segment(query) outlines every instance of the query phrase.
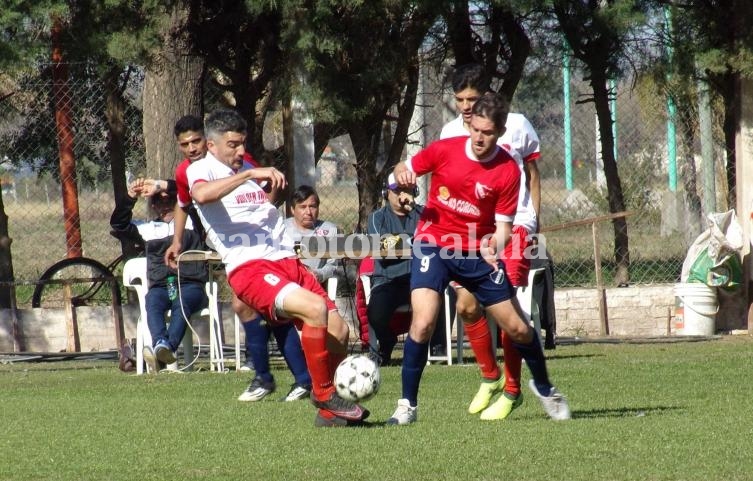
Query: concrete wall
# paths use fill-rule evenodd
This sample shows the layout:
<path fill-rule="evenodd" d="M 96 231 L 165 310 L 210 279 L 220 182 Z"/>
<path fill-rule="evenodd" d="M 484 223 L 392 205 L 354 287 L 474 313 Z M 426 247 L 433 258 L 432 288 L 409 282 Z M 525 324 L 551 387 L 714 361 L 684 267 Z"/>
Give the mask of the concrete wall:
<path fill-rule="evenodd" d="M 606 289 L 610 336 L 652 337 L 676 334 L 675 323 L 675 297 L 672 284 L 621 288 Z M 557 315 L 557 335 L 563 337 L 596 337 L 600 335 L 600 329 L 597 294 L 595 289 L 559 289 L 554 292 Z M 40 352 L 57 352 L 66 350 L 67 334 L 64 312 L 60 311 L 33 309 L 19 311 L 19 320 L 27 351 Z M 77 308 L 82 352 L 116 349 L 114 326 L 109 308 Z M 746 328 L 746 307 L 744 299 L 740 292 L 728 294 L 722 293 L 718 296 L 720 307 L 716 325 L 718 330 L 724 332 Z M 13 352 L 13 346 L 10 310 L 0 310 L 0 352 Z M 134 306 L 123 306 L 126 339 L 134 339 L 138 309 Z M 229 305 L 223 303 L 222 312 L 226 345 L 234 342 L 234 317 Z M 202 321 L 193 326 L 198 334 L 193 337 L 195 345 L 208 342 L 208 324 Z M 354 318 L 353 302 L 347 298 L 338 298 L 337 303 L 344 317 L 350 321 Z M 357 337 L 357 331 L 352 329 L 352 335 Z"/>

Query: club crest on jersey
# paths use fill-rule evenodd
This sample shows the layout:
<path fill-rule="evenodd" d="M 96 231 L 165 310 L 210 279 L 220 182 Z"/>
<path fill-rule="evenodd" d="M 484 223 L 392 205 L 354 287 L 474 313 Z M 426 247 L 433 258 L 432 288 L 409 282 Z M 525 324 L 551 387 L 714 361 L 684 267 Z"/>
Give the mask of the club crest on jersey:
<path fill-rule="evenodd" d="M 280 278 L 275 275 L 271 273 L 268 273 L 264 275 L 264 280 L 269 284 L 273 286 L 275 286 L 280 282 Z"/>
<path fill-rule="evenodd" d="M 475 194 L 476 198 L 480 200 L 485 198 L 491 193 L 492 189 L 489 187 L 478 182 L 476 182 L 475 189 Z"/>

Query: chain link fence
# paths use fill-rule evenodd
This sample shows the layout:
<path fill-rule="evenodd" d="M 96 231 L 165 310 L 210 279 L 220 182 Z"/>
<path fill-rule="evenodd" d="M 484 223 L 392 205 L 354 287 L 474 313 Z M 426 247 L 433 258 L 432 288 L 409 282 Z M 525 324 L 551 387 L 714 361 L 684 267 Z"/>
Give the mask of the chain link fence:
<path fill-rule="evenodd" d="M 668 160 L 666 99 L 650 84 L 630 78 L 618 84 L 614 106 L 617 161 L 627 210 L 633 213 L 628 219 L 632 283 L 676 283 L 686 250 L 702 227 L 700 217 L 689 214 L 682 180 L 677 187 L 669 185 L 670 168 Z M 3 202 L 9 221 L 15 277 L 19 281 L 35 281 L 47 267 L 66 256 L 66 240 L 51 77 L 43 70 L 43 75 L 14 78 L 0 75 L 0 168 Z M 575 79 L 570 83 L 573 94 L 570 109 L 572 171 L 567 171 L 563 121 L 565 114 L 561 84 L 558 91 L 551 91 L 552 84 L 522 83 L 512 109 L 526 115 L 541 137 L 542 226 L 553 226 L 609 213 L 605 185 L 599 159 L 598 129 L 593 104 L 576 102 L 589 94 L 587 84 Z M 103 88 L 85 65 L 71 65 L 70 96 L 65 100 L 72 113 L 79 210 L 84 255 L 107 264 L 120 254 L 120 245 L 109 233 L 109 219 L 114 203 Z M 333 222 L 346 234 L 353 232 L 358 221 L 358 198 L 355 166 L 357 155 L 346 135 L 334 132 L 324 153 L 317 161 L 314 183 L 322 199 L 320 217 Z M 559 229 L 545 234 L 547 248 L 555 262 L 556 282 L 560 287 L 593 285 L 595 281 L 593 234 L 590 226 Z M 426 79 L 420 100 L 422 121 L 419 142 L 422 146 L 437 138 L 442 124 L 454 117 L 452 95 L 441 81 Z M 132 172 L 144 171 L 144 149 L 141 130 L 140 92 L 144 79 L 136 74 L 126 90 L 126 164 Z M 700 137 L 695 106 L 685 105 L 679 130 L 693 135 L 678 136 L 678 171 L 681 178 L 690 171 L 699 178 L 708 167 L 700 159 Z M 603 222 L 597 225 L 601 261 L 608 286 L 614 262 L 612 222 Z M 718 126 L 712 133 L 717 167 L 722 165 L 723 146 Z M 18 290 L 19 306 L 27 304 L 29 292 Z M 727 210 L 721 194 L 716 201 L 718 211 Z M 280 142 L 281 135 L 273 134 L 269 142 Z M 724 179 L 721 169 L 715 178 Z"/>

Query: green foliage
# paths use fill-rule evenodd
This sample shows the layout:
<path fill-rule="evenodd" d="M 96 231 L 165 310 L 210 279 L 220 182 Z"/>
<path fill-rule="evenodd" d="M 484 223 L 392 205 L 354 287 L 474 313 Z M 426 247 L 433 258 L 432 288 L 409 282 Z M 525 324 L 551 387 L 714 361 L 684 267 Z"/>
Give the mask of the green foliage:
<path fill-rule="evenodd" d="M 368 403 L 374 428 L 314 429 L 314 410 L 309 402 L 280 403 L 275 400 L 241 404 L 234 399 L 249 383 L 247 375 L 202 373 L 135 376 L 120 373 L 112 361 L 0 364 L 3 442 L 0 470 L 5 481 L 106 479 L 114 481 L 140 479 L 221 480 L 243 479 L 331 481 L 340 480 L 505 479 L 512 468 L 516 480 L 736 480 L 750 479 L 753 462 L 743 451 L 750 438 L 753 415 L 747 408 L 753 389 L 746 380 L 753 357 L 750 337 L 738 336 L 703 342 L 689 342 L 674 338 L 635 340 L 604 339 L 604 343 L 564 344 L 546 354 L 552 379 L 568 398 L 573 411 L 573 420 L 559 423 L 547 420 L 539 404 L 524 385 L 524 403 L 504 422 L 483 422 L 467 413 L 466 406 L 479 384 L 478 370 L 471 357 L 464 366 L 428 365 L 421 386 L 419 421 L 408 427 L 384 427 L 400 394 L 400 367 L 382 368 L 383 384 L 378 395 Z M 280 396 L 292 379 L 280 361 L 274 369 Z M 523 441 L 526 449 L 509 448 Z M 527 384 L 528 372 L 524 368 L 523 382 Z"/>

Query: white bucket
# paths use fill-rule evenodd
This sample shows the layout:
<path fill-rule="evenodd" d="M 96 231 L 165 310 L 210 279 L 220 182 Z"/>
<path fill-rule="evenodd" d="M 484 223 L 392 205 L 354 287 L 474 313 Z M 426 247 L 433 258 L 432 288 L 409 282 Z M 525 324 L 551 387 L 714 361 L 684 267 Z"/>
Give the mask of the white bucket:
<path fill-rule="evenodd" d="M 675 327 L 678 335 L 693 335 L 706 336 L 713 335 L 715 331 L 715 321 L 718 308 L 716 290 L 702 283 L 682 283 L 674 285 L 674 290 L 676 298 L 675 307 Z"/>

